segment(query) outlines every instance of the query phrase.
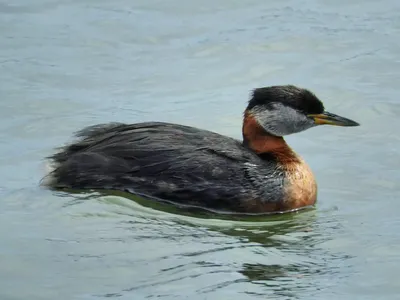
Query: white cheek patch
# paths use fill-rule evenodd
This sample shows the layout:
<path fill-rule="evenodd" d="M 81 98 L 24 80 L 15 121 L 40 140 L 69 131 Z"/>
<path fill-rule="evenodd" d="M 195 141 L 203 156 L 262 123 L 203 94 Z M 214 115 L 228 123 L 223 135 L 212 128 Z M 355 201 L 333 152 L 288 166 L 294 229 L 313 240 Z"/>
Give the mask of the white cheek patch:
<path fill-rule="evenodd" d="M 280 103 L 272 103 L 272 109 L 267 109 L 261 106 L 254 107 L 251 112 L 257 121 L 267 132 L 276 136 L 282 136 L 287 135 L 305 130 L 313 126 L 313 121 L 308 119 L 305 115 L 294 109 L 288 106 L 286 106 Z"/>

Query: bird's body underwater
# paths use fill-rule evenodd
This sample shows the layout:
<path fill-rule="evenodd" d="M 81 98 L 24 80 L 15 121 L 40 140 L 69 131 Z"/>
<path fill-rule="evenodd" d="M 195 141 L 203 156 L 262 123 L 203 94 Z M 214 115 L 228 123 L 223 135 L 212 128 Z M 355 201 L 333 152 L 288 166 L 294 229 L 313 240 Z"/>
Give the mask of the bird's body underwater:
<path fill-rule="evenodd" d="M 291 86 L 274 86 L 255 90 L 244 115 L 243 130 L 243 142 L 214 132 L 176 124 L 157 122 L 130 124 L 113 123 L 93 126 L 84 129 L 77 134 L 79 140 L 63 148 L 57 153 L 50 157 L 54 168 L 44 180 L 46 186 L 56 189 L 111 189 L 124 191 L 187 206 L 194 206 L 212 210 L 240 213 L 263 213 L 287 211 L 313 205 L 317 196 L 317 187 L 313 174 L 305 162 L 287 145 L 282 136 L 301 131 L 319 124 L 328 124 L 346 126 L 354 126 L 359 125 L 350 120 L 324 112 L 323 106 L 316 96 L 307 90 Z"/>

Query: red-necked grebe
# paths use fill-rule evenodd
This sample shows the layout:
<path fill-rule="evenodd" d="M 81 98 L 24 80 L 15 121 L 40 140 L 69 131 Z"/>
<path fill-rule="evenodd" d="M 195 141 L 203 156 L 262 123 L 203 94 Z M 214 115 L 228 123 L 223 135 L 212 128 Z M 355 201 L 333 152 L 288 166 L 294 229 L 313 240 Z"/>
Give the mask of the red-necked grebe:
<path fill-rule="evenodd" d="M 259 88 L 255 89 L 245 111 L 242 131 L 243 142 L 206 130 L 176 124 L 157 122 L 149 122 L 133 124 L 112 123 L 88 127 L 77 133 L 79 140 L 63 148 L 51 157 L 54 167 L 44 180 L 48 187 L 56 189 L 97 189 L 118 190 L 184 205 L 235 213 L 261 213 L 286 211 L 314 205 L 317 197 L 317 185 L 311 170 L 303 160 L 286 143 L 282 136 L 299 132 L 318 125 L 358 126 L 359 124 L 351 120 L 326 112 L 322 103 L 312 92 L 292 85 Z"/>

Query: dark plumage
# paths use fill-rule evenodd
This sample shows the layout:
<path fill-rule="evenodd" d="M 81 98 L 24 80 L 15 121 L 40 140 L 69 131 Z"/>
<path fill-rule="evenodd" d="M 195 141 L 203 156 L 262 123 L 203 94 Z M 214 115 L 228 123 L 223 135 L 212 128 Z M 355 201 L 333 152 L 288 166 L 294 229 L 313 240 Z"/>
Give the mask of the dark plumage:
<path fill-rule="evenodd" d="M 51 157 L 56 166 L 48 185 L 59 188 L 102 189 L 117 189 L 156 197 L 188 205 L 203 206 L 214 209 L 246 211 L 247 201 L 256 198 L 261 199 L 268 196 L 269 201 L 276 202 L 280 200 L 283 181 L 283 174 L 279 172 L 279 176 L 271 176 L 277 167 L 274 160 L 262 160 L 237 140 L 208 131 L 175 124 L 153 122 L 129 125 L 123 124 L 106 124 L 87 128 L 77 134 L 81 139 Z M 263 186 L 267 183 L 268 189 Z"/>
<path fill-rule="evenodd" d="M 258 88 L 253 91 L 253 95 L 249 102 L 247 109 L 249 110 L 253 108 L 258 105 L 265 105 L 267 106 L 272 103 L 280 103 L 285 104 L 302 112 L 306 114 L 318 114 L 324 112 L 324 107 L 322 103 L 311 91 L 291 85 L 285 86 L 277 86 Z"/>

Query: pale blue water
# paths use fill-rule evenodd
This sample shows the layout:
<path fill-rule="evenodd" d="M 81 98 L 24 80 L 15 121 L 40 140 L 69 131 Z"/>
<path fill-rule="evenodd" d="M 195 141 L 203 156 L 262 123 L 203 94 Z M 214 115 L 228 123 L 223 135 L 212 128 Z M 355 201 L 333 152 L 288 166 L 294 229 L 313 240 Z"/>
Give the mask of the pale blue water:
<path fill-rule="evenodd" d="M 400 108 L 398 81 L 400 77 L 400 2 L 394 0 L 380 1 L 232 1 L 135 1 L 19 0 L 0 3 L 0 238 L 0 299 L 101 299 L 105 297 L 127 299 L 399 299 L 400 228 L 399 201 L 400 138 L 398 133 Z M 252 88 L 288 82 L 312 89 L 324 102 L 327 110 L 356 120 L 363 126 L 355 128 L 316 128 L 287 138 L 288 142 L 305 158 L 315 173 L 319 186 L 319 203 L 316 210 L 268 222 L 246 223 L 188 218 L 142 207 L 134 202 L 118 197 L 75 198 L 40 189 L 38 184 L 44 173 L 44 157 L 52 153 L 53 149 L 71 140 L 72 133 L 86 125 L 111 121 L 132 122 L 159 120 L 197 126 L 240 138 L 242 112 Z"/>

